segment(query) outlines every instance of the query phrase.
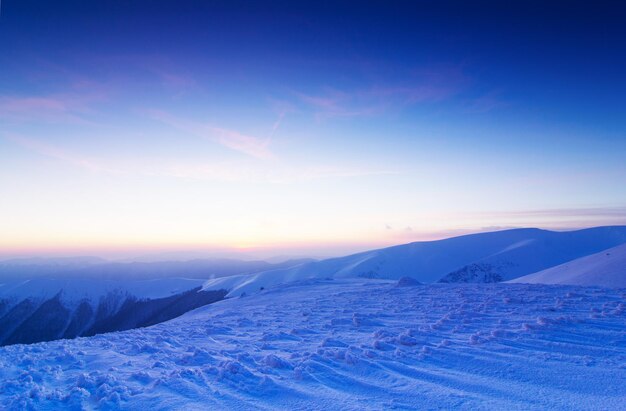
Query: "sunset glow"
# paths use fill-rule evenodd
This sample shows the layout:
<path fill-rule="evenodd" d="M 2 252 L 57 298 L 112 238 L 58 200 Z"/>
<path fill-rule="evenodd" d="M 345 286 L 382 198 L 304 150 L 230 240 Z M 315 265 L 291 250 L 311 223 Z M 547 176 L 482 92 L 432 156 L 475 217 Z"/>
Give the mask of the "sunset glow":
<path fill-rule="evenodd" d="M 565 23 L 552 33 L 544 33 L 543 48 L 531 38 L 510 48 L 517 37 L 516 28 L 497 21 L 513 17 L 514 11 L 494 10 L 501 18 L 458 24 L 435 6 L 416 21 L 390 10 L 355 10 L 342 26 L 321 7 L 262 10 L 230 10 L 224 6 L 197 4 L 194 13 L 171 9 L 170 2 L 131 2 L 109 8 L 102 5 L 41 5 L 39 14 L 30 13 L 28 2 L 3 2 L 0 39 L 0 255 L 48 253 L 119 254 L 171 249 L 270 249 L 277 253 L 341 254 L 347 251 L 498 228 L 525 226 L 559 229 L 626 223 L 625 106 L 621 100 L 626 82 L 618 70 L 625 57 L 607 52 L 618 38 L 598 34 L 601 48 L 581 40 L 576 50 L 559 48 L 558 56 L 548 52 L 575 35 Z M 524 25 L 532 25 L 532 16 L 518 16 Z"/>

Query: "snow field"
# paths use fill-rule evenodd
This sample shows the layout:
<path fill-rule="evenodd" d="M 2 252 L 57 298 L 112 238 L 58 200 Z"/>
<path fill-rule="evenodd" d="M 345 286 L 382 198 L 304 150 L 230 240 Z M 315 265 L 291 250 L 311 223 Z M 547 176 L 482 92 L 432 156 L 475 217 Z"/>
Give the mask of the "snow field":
<path fill-rule="evenodd" d="M 0 348 L 0 408 L 15 409 L 95 409 L 244 409 L 450 409 L 621 409 L 626 402 L 626 289 L 515 284 L 467 285 L 434 284 L 397 287 L 394 281 L 348 279 L 331 281 L 317 280 L 274 288 L 252 296 L 226 300 L 192 311 L 179 318 L 152 327 L 71 340 Z"/>

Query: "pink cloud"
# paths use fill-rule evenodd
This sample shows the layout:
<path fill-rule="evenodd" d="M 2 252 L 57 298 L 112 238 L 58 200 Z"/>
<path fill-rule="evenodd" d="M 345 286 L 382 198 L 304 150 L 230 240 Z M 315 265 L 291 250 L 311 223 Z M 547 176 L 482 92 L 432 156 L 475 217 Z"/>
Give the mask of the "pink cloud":
<path fill-rule="evenodd" d="M 149 110 L 148 112 L 151 117 L 155 119 L 187 133 L 207 139 L 230 149 L 261 159 L 268 159 L 274 156 L 269 148 L 270 138 L 264 139 L 242 133 L 238 131 L 214 126 L 210 124 L 202 123 L 180 118 L 158 110 Z"/>
<path fill-rule="evenodd" d="M 73 111 L 67 101 L 61 98 L 53 97 L 0 97 L 0 117 L 8 120 L 22 122 L 40 121 L 47 122 L 69 122 L 74 123 L 83 121 L 84 120 Z"/>
<path fill-rule="evenodd" d="M 266 163 L 256 164 L 234 163 L 223 162 L 219 163 L 187 163 L 164 163 L 149 167 L 141 167 L 137 172 L 143 175 L 158 177 L 168 177 L 197 180 L 210 180 L 234 182 L 247 182 L 277 184 L 288 184 L 325 179 L 365 177 L 375 175 L 382 175 L 399 174 L 394 170 L 354 168 L 331 166 L 300 166 L 286 165 L 278 166 Z"/>
<path fill-rule="evenodd" d="M 316 111 L 316 118 L 343 117 L 365 116 L 378 114 L 382 112 L 383 108 L 380 103 L 369 99 L 365 99 L 357 93 L 352 95 L 347 93 L 331 90 L 327 95 L 321 96 L 317 96 L 300 93 L 296 93 L 299 99 L 306 104 L 313 107 Z"/>
<path fill-rule="evenodd" d="M 433 85 L 426 85 L 404 86 L 380 87 L 375 87 L 361 93 L 365 98 L 370 98 L 395 100 L 399 103 L 406 104 L 411 104 L 425 102 L 434 102 L 443 100 L 453 95 L 459 90 L 453 85 L 441 84 Z"/>
<path fill-rule="evenodd" d="M 404 79 L 393 84 L 377 84 L 369 87 L 348 91 L 343 91 L 328 89 L 323 94 L 314 95 L 297 92 L 295 93 L 302 103 L 312 107 L 316 112 L 316 117 L 343 117 L 380 115 L 390 108 L 399 107 L 422 103 L 437 102 L 445 100 L 459 93 L 469 82 L 460 69 L 443 68 L 438 70 L 420 71 L 406 75 Z"/>
<path fill-rule="evenodd" d="M 37 140 L 13 134 L 3 134 L 6 139 L 22 147 L 38 154 L 58 160 L 90 171 L 114 173 L 120 173 L 120 171 L 103 165 L 88 157 L 68 151 L 54 145 Z"/>
<path fill-rule="evenodd" d="M 400 170 L 326 165 L 301 165 L 277 164 L 273 162 L 256 162 L 250 163 L 245 161 L 225 162 L 181 162 L 165 158 L 144 158 L 127 162 L 116 159 L 97 158 L 36 139 L 20 135 L 4 133 L 0 136 L 13 143 L 36 154 L 48 157 L 78 168 L 92 172 L 126 176 L 131 175 L 155 178 L 176 178 L 194 180 L 262 183 L 275 184 L 288 184 L 325 179 L 365 177 L 369 176 L 399 174 Z"/>
<path fill-rule="evenodd" d="M 0 96 L 0 117 L 6 120 L 20 122 L 69 123 L 92 124 L 85 116 L 93 112 L 92 105 L 107 98 L 106 92 L 100 87 L 89 82 L 80 81 L 72 84 L 70 92 L 57 94 L 24 96 Z"/>

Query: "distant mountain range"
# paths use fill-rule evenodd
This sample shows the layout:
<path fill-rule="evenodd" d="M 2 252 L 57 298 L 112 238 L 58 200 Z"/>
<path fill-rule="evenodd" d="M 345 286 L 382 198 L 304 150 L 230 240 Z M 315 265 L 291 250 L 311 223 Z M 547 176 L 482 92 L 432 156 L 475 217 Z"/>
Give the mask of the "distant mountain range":
<path fill-rule="evenodd" d="M 8 280 L 28 279 L 38 277 L 91 277 L 96 276 L 102 279 L 147 279 L 177 277 L 192 278 L 210 278 L 282 268 L 313 261 L 313 259 L 304 258 L 283 261 L 279 263 L 274 263 L 258 260 L 254 261 L 230 259 L 197 259 L 185 261 L 135 262 L 112 262 L 96 257 L 70 257 L 66 258 L 35 258 L 13 259 L 0 261 L 0 284 Z"/>
<path fill-rule="evenodd" d="M 497 282 L 509 280 L 542 270 L 591 254 L 626 243 L 626 226 L 607 226 L 574 231 L 560 232 L 529 228 L 474 234 L 434 241 L 417 242 L 335 258 L 301 264 L 296 266 L 251 274 L 210 280 L 204 286 L 205 290 L 228 289 L 230 296 L 253 293 L 274 285 L 313 278 L 330 278 L 357 277 L 387 279 L 398 279 L 402 277 L 411 277 L 423 283 L 444 282 Z"/>
<path fill-rule="evenodd" d="M 506 281 L 519 278 L 518 282 L 536 282 L 593 285 L 622 284 L 626 254 L 626 226 L 612 226 L 565 232 L 559 232 L 530 228 L 475 234 L 435 241 L 417 242 L 318 261 L 308 259 L 292 260 L 276 264 L 263 261 L 243 261 L 224 259 L 154 262 L 110 263 L 97 258 L 8 260 L 0 262 L 0 345 L 36 342 L 122 330 L 150 325 L 171 319 L 193 309 L 225 298 L 258 292 L 273 286 L 310 279 L 343 278 L 412 279 L 420 283 L 486 283 Z"/>
<path fill-rule="evenodd" d="M 199 260 L 181 262 L 171 261 L 156 263 L 112 263 L 93 257 L 72 258 L 43 258 L 7 260 L 0 262 L 0 345 L 46 341 L 62 338 L 72 338 L 151 325 L 173 318 L 193 309 L 223 299 L 225 291 L 202 291 L 201 286 L 207 279 L 238 274 L 250 273 L 271 268 L 276 269 L 311 261 L 304 259 L 273 264 L 263 261 L 244 261 L 225 259 Z"/>

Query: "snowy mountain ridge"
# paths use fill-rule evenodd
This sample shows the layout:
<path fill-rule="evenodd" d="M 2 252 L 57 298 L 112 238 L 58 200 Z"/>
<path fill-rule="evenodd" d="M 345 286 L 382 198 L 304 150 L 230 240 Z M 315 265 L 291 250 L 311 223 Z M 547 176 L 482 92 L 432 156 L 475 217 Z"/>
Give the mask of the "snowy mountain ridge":
<path fill-rule="evenodd" d="M 271 268 L 287 267 L 305 260 L 296 260 L 274 263 L 225 259 L 210 259 L 183 261 L 113 263 L 93 257 L 71 257 L 67 258 L 39 258 L 15 259 L 0 261 L 0 345 L 35 342 L 89 335 L 102 332 L 115 331 L 148 325 L 173 318 L 191 309 L 220 300 L 225 296 L 221 290 L 201 291 L 201 286 L 207 279 L 235 274 L 248 273 Z"/>
<path fill-rule="evenodd" d="M 202 279 L 162 278 L 151 280 L 109 280 L 103 279 L 62 277 L 64 278 L 38 278 L 5 283 L 0 286 L 0 345 L 46 341 L 61 338 L 71 338 L 150 325 L 178 316 L 190 310 L 222 299 L 225 293 L 219 291 L 205 292 L 201 291 Z"/>
<path fill-rule="evenodd" d="M 67 276 L 66 277 L 40 278 L 32 278 L 24 280 L 5 281 L 0 287 L 0 299 L 14 301 L 29 298 L 33 300 L 43 300 L 48 299 L 59 294 L 62 302 L 69 306 L 73 306 L 83 301 L 88 301 L 95 306 L 100 298 L 109 294 L 121 293 L 138 298 L 158 298 L 186 291 L 202 285 L 206 280 L 202 279 L 174 278 L 162 278 L 147 280 L 119 279 L 115 280 Z"/>
<path fill-rule="evenodd" d="M 422 283 L 445 282 L 497 282 L 522 276 L 564 263 L 626 242 L 626 227 L 600 227 L 570 232 L 554 232 L 536 229 L 518 229 L 476 234 L 429 242 L 418 242 L 313 262 L 307 261 L 291 267 L 288 263 L 277 265 L 260 262 L 205 261 L 152 263 L 104 264 L 88 260 L 69 261 L 70 271 L 54 262 L 39 261 L 38 267 L 44 271 L 37 271 L 30 277 L 22 277 L 30 265 L 10 263 L 0 267 L 0 344 L 27 343 L 80 336 L 144 326 L 173 318 L 191 309 L 220 300 L 228 292 L 229 297 L 251 294 L 279 285 L 313 279 L 342 278 L 396 279 L 408 277 Z M 192 278 L 170 275 L 188 270 Z M 56 275 L 42 273 L 49 269 L 60 270 Z M 250 273 L 256 267 L 273 269 Z M 228 275 L 239 270 L 240 275 Z"/>
<path fill-rule="evenodd" d="M 417 242 L 335 258 L 301 264 L 290 268 L 265 271 L 258 273 L 208 280 L 202 288 L 208 290 L 227 289 L 230 296 L 254 293 L 266 288 L 290 282 L 316 278 L 363 278 L 396 279 L 407 276 L 424 283 L 431 283 L 441 280 L 448 282 L 491 282 L 497 280 L 505 281 L 535 272 L 609 248 L 626 243 L 626 226 L 611 226 L 564 232 L 558 232 L 531 228 L 507 230 L 469 235 L 434 241 Z"/>

